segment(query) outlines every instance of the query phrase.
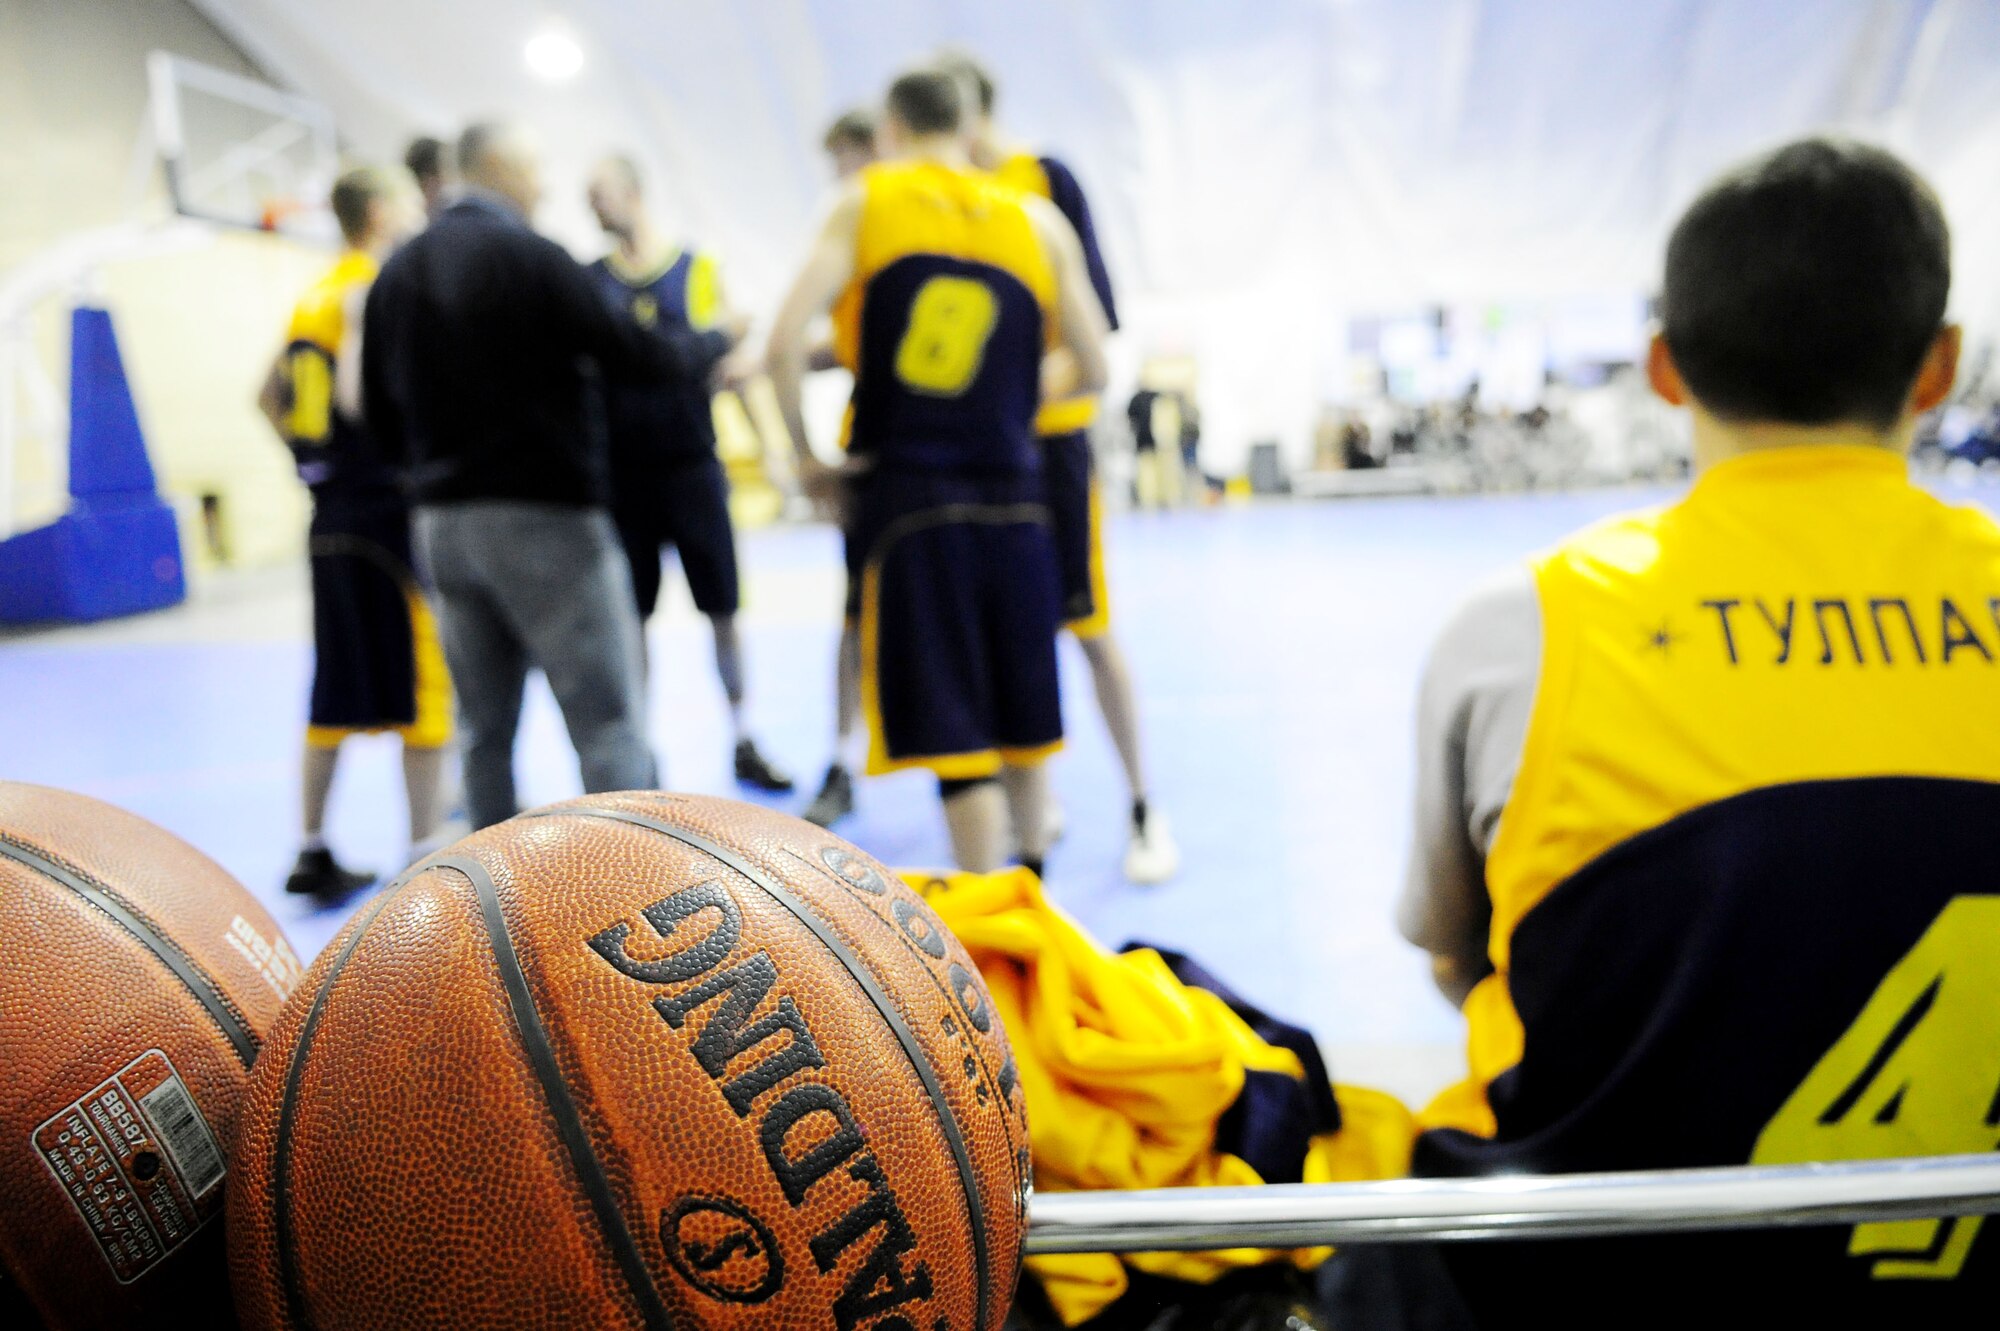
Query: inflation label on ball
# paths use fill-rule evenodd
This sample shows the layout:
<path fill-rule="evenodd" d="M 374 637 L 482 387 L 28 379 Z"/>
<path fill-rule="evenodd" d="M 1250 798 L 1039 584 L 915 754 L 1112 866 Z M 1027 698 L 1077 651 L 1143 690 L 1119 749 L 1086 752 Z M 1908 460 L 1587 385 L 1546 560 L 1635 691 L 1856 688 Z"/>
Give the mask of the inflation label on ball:
<path fill-rule="evenodd" d="M 222 1208 L 223 1152 L 198 1106 L 163 1051 L 152 1049 L 35 1129 L 34 1146 L 95 1238 L 120 1283 L 131 1283 L 184 1243 Z"/>

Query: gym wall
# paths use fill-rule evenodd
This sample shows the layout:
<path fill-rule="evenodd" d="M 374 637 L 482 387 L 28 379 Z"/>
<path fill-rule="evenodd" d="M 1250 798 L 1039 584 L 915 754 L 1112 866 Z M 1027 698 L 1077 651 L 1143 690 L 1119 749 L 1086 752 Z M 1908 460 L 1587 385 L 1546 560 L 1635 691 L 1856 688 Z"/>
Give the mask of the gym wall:
<path fill-rule="evenodd" d="M 101 271 L 101 292 L 113 315 L 161 489 L 181 514 L 184 550 L 197 569 L 220 554 L 234 564 L 268 564 L 300 553 L 309 505 L 286 454 L 253 404 L 262 377 L 278 349 L 291 303 L 329 257 L 288 240 L 231 232 L 190 250 L 110 264 Z M 164 217 L 167 208 L 157 162 L 143 158 L 143 191 L 134 196 L 135 158 L 146 101 L 145 54 L 159 48 L 241 74 L 263 77 L 238 50 L 182 0 L 0 0 L 0 168 L 0 272 L 79 232 L 129 220 L 143 201 L 146 217 Z M 62 438 L 45 448 L 29 441 L 16 461 L 19 525 L 36 525 L 65 507 Z M 67 395 L 67 298 L 46 300 L 33 314 L 37 344 L 58 394 Z M 212 543 L 201 516 L 204 496 L 212 496 L 218 520 Z"/>

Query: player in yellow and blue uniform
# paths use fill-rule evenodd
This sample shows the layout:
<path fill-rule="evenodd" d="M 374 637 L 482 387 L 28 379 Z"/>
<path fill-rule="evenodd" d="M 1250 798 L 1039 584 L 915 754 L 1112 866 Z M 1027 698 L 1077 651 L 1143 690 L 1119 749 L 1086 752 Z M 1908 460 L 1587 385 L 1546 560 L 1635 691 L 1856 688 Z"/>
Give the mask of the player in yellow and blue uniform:
<path fill-rule="evenodd" d="M 841 481 L 807 446 L 800 397 L 811 320 L 832 309 L 837 353 L 857 376 L 847 424 L 847 536 L 860 602 L 861 673 L 872 773 L 919 766 L 937 773 L 960 866 L 998 866 L 1011 810 L 1024 863 L 1040 863 L 1048 791 L 1041 763 L 1062 739 L 1054 639 L 1061 622 L 1059 580 L 1034 422 L 1046 375 L 1057 393 L 1094 389 L 1103 382 L 1103 322 L 1074 232 L 1053 208 L 972 168 L 960 137 L 964 100 L 952 75 L 929 69 L 905 75 L 890 90 L 881 136 L 892 160 L 865 169 L 837 204 L 775 323 L 768 356 L 806 483 L 821 494 L 835 493 Z"/>
<path fill-rule="evenodd" d="M 382 173 L 363 167 L 340 177 L 331 201 L 349 248 L 298 303 L 289 326 L 286 346 L 268 377 L 259 405 L 292 451 L 314 501 L 309 541 L 313 599 L 315 662 L 304 768 L 304 846 L 286 887 L 295 892 L 335 894 L 365 885 L 375 875 L 341 868 L 323 841 L 323 821 L 340 745 L 351 735 L 393 730 L 402 737 L 412 847 L 421 849 L 437 832 L 444 749 L 452 733 L 452 693 L 429 602 L 413 571 L 409 509 L 397 477 L 359 420 L 354 388 L 361 306 L 382 258 L 407 229 L 407 207 Z"/>
<path fill-rule="evenodd" d="M 1697 481 L 1681 501 L 1591 526 L 1477 592 L 1438 639 L 1419 702 L 1419 835 L 1401 921 L 1468 1020 L 1470 1078 L 1429 1106 L 1415 1168 L 1436 1175 L 1676 1168 L 1990 1152 L 2000 1145 L 2000 563 L 2000 525 L 1981 509 L 1950 506 L 1912 482 L 1905 457 L 1918 419 L 1950 393 L 1960 333 L 1944 323 L 1951 269 L 1944 216 L 1929 188 L 1886 152 L 1812 139 L 1762 158 L 1712 184 L 1674 229 L 1649 372 L 1664 399 L 1692 410 Z M 2000 1290 L 2000 1243 L 1991 1222 L 1972 1217 L 1586 1243 L 1461 1245 L 1446 1256 L 1483 1325 L 1973 1326 L 1991 1324 Z"/>
<path fill-rule="evenodd" d="M 1153 884 L 1173 877 L 1180 856 L 1166 817 L 1150 794 L 1144 768 L 1136 698 L 1125 658 L 1111 631 L 1104 551 L 1102 499 L 1096 480 L 1090 429 L 1099 411 L 1097 394 L 1065 393 L 1041 404 L 1035 425 L 1044 453 L 1044 478 L 1063 579 L 1064 618 L 1089 663 L 1099 704 L 1128 780 L 1130 811 L 1124 873 L 1134 883 Z M 972 159 L 1015 188 L 1052 202 L 1078 235 L 1091 285 L 1110 329 L 1118 328 L 1115 300 L 1088 202 L 1074 174 L 1059 160 L 1006 144 L 993 119 L 996 85 L 982 65 L 962 53 L 948 53 L 940 63 L 969 90 L 973 105 L 967 136 Z"/>
<path fill-rule="evenodd" d="M 761 791 L 789 792 L 794 783 L 763 756 L 745 726 L 745 672 L 735 619 L 741 600 L 728 482 L 717 449 L 708 373 L 658 382 L 610 376 L 605 385 L 613 517 L 628 559 L 641 621 L 651 618 L 659 600 L 663 548 L 675 548 L 697 610 L 710 620 L 718 675 L 724 687 L 734 731 L 733 763 L 736 779 Z M 655 236 L 643 204 L 638 167 L 628 157 L 610 157 L 594 170 L 589 189 L 589 204 L 618 248 L 589 266 L 590 275 L 612 307 L 663 338 L 725 326 L 738 339 L 745 323 L 727 309 L 714 256 L 692 248 L 664 246 Z"/>

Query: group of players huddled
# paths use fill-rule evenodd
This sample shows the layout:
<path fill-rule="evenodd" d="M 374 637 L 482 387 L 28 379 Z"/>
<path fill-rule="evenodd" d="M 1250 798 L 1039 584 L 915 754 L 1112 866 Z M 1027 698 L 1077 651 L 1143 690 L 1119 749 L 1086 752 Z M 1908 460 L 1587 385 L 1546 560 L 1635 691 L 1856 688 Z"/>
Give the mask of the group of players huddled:
<path fill-rule="evenodd" d="M 528 668 L 548 675 L 592 791 L 659 781 L 643 732 L 644 622 L 657 606 L 664 549 L 676 548 L 695 604 L 713 626 L 716 664 L 733 714 L 738 782 L 774 794 L 794 787 L 746 732 L 735 542 L 710 395 L 770 374 L 805 492 L 844 532 L 848 588 L 838 659 L 835 753 L 805 817 L 829 827 L 854 810 L 854 770 L 935 772 L 957 864 L 984 871 L 1015 859 L 1039 872 L 1061 821 L 1044 766 L 1063 741 L 1055 642 L 1066 625 L 1079 641 L 1130 789 L 1126 877 L 1155 884 L 1176 872 L 1179 852 L 1145 782 L 1132 681 L 1109 627 L 1099 503 L 1090 438 L 1116 306 L 1083 192 L 1066 166 L 1010 144 L 994 123 L 995 82 L 974 59 L 951 52 L 894 80 L 880 109 L 843 114 L 823 140 L 842 188 L 762 347 L 747 343 L 751 320 L 728 304 L 713 254 L 663 238 L 644 207 L 641 172 L 629 156 L 607 155 L 590 176 L 589 201 L 613 249 L 573 275 L 527 229 L 541 187 L 530 143 L 505 125 L 474 125 L 455 147 L 419 138 L 404 160 L 424 199 L 421 218 L 393 173 L 370 166 L 347 171 L 331 194 L 347 251 L 300 302 L 259 401 L 314 495 L 310 545 L 317 658 L 304 765 L 304 845 L 287 887 L 334 896 L 374 879 L 339 865 L 324 842 L 323 821 L 340 745 L 347 735 L 395 730 L 402 738 L 413 858 L 443 839 L 454 717 L 463 724 L 466 812 L 474 828 L 513 814 L 512 746 Z M 451 312 L 475 312 L 494 286 L 521 293 L 513 372 L 477 383 L 469 347 L 452 347 Z M 854 377 L 836 465 L 809 443 L 801 402 L 805 374 L 840 366 Z M 463 420 L 487 418 L 506 435 L 542 414 L 542 397 L 556 398 L 547 460 L 487 447 Z M 579 395 L 575 361 L 531 374 L 522 342 L 584 351 Z M 424 427 L 430 414 L 457 417 L 451 432 Z M 475 314 L 478 341 L 503 334 Z M 571 308 L 586 285 L 599 308 Z M 511 261 L 470 253 L 493 242 Z"/>

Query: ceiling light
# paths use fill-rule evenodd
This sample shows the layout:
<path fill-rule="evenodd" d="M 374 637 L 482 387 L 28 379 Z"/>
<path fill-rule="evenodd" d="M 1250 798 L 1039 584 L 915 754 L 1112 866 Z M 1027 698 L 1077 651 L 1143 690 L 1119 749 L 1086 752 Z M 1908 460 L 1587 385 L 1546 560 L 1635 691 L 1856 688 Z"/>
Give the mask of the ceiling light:
<path fill-rule="evenodd" d="M 539 29 L 527 40 L 524 50 L 525 63 L 532 74 L 547 82 L 562 82 L 574 77 L 583 66 L 585 57 L 582 47 L 567 28 L 552 21 Z"/>

